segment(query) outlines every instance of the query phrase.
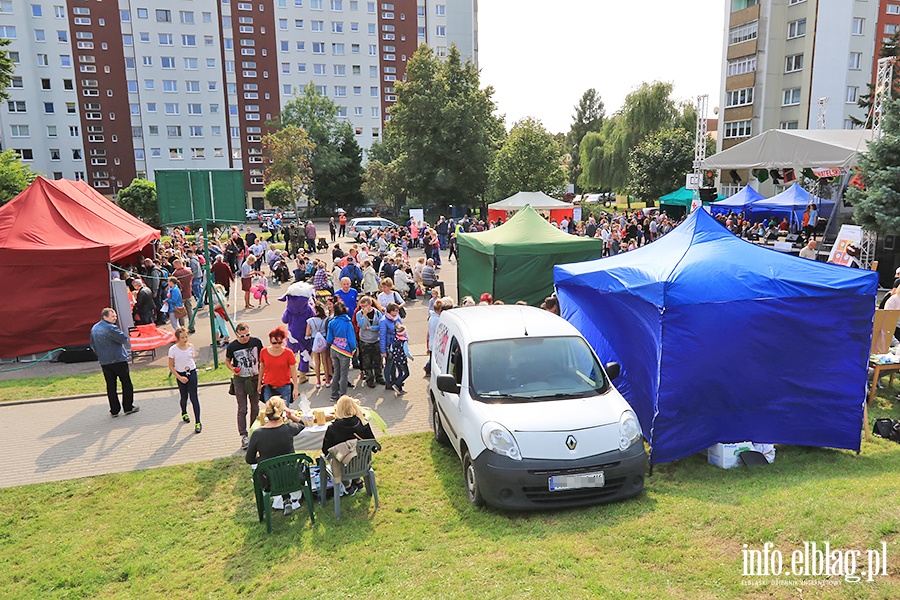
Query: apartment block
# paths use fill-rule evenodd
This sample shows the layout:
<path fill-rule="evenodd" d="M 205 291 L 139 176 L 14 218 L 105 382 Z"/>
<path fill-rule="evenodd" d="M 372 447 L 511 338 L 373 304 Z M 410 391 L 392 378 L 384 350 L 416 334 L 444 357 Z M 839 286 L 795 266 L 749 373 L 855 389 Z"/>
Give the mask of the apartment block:
<path fill-rule="evenodd" d="M 311 82 L 338 106 L 338 117 L 350 123 L 363 149 L 382 138 L 383 125 L 396 98 L 395 83 L 404 79 L 408 60 L 422 42 L 445 54 L 451 42 L 477 64 L 476 0 L 406 0 L 391 3 L 360 0 L 193 0 L 173 3 L 153 0 L 0 0 L 0 37 L 12 40 L 9 52 L 16 65 L 7 107 L 0 107 L 2 148 L 15 148 L 32 169 L 49 177 L 83 179 L 110 196 L 137 177 L 153 178 L 156 169 L 242 168 L 248 195 L 259 206 L 263 187 L 264 161 L 261 141 L 283 106 Z"/>
<path fill-rule="evenodd" d="M 850 116 L 860 118 L 864 116 L 856 103 L 874 77 L 872 69 L 883 35 L 878 32 L 881 3 L 875 0 L 726 0 L 727 4 L 722 72 L 723 86 L 719 104 L 721 125 L 718 144 L 721 151 L 769 129 L 837 129 L 854 127 Z M 722 181 L 723 192 L 727 194 L 739 187 Z M 745 184 L 749 179 L 749 173 L 738 173 Z"/>

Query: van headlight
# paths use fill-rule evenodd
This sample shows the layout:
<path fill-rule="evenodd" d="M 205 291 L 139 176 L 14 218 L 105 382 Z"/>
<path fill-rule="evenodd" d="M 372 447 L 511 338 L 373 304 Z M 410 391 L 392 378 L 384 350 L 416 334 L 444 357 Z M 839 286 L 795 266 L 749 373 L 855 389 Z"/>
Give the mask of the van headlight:
<path fill-rule="evenodd" d="M 635 443 L 641 439 L 641 430 L 636 415 L 630 410 L 622 413 L 619 422 L 619 447 L 621 451 L 625 451 Z"/>
<path fill-rule="evenodd" d="M 483 426 L 481 431 L 482 439 L 487 449 L 502 456 L 506 456 L 514 460 L 523 460 L 519 448 L 515 439 L 508 429 L 496 422 L 486 422 Z"/>

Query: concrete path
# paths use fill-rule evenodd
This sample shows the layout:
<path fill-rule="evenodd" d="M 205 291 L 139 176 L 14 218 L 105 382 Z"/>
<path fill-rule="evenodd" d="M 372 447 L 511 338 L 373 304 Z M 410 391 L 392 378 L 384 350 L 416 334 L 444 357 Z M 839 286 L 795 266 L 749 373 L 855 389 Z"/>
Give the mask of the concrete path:
<path fill-rule="evenodd" d="M 135 402 L 140 408 L 139 413 L 111 418 L 106 398 L 101 389 L 95 397 L 0 405 L 0 448 L 7 459 L 0 464 L 0 488 L 187 463 L 240 454 L 240 442 L 236 422 L 236 403 L 224 384 L 200 387 L 202 434 L 194 433 L 193 425 L 181 422 L 177 389 L 152 392 L 137 392 Z M 358 383 L 350 393 L 378 412 L 388 425 L 387 434 L 375 433 L 380 437 L 430 431 L 427 397 L 427 382 L 422 371 L 426 356 L 425 337 L 428 302 L 409 303 L 407 319 L 414 362 L 410 363 L 411 376 L 406 385 L 408 393 L 400 399 L 380 386 L 372 389 Z M 271 306 L 238 312 L 238 319 L 250 322 L 253 334 L 264 340 L 269 330 L 279 324 L 284 304 L 277 301 L 286 286 L 269 290 Z M 72 365 L 49 363 L 3 376 L 35 377 L 100 371 L 95 362 Z M 191 339 L 201 352 L 199 363 L 212 360 L 212 351 L 207 341 L 210 335 L 208 317 L 197 322 L 197 333 Z M 314 407 L 330 406 L 329 389 L 316 390 L 314 382 L 301 385 Z M 445 259 L 440 277 L 447 282 L 447 294 L 456 297 L 456 265 Z M 164 349 L 160 349 L 155 360 L 139 359 L 133 369 L 167 365 Z M 359 371 L 351 370 L 351 383 L 357 379 Z M 423 253 L 414 249 L 410 256 L 414 260 Z M 348 248 L 351 240 L 344 238 L 342 246 Z M 220 360 L 224 361 L 224 352 L 220 351 Z"/>

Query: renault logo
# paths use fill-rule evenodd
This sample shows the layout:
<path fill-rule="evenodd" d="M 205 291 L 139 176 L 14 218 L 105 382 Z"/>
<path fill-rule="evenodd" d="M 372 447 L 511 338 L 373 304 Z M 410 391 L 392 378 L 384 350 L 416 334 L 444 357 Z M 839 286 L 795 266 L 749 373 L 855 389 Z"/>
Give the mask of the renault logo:
<path fill-rule="evenodd" d="M 565 443 L 569 450 L 573 450 L 575 449 L 577 445 L 577 441 L 575 437 L 573 435 L 569 435 L 567 438 Z"/>

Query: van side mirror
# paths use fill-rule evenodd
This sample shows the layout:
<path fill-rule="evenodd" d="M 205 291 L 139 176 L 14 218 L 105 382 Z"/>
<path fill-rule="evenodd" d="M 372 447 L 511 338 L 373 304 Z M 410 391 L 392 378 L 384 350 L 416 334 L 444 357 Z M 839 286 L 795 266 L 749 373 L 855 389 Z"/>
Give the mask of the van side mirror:
<path fill-rule="evenodd" d="M 610 362 L 605 365 L 605 369 L 608 377 L 610 380 L 614 380 L 619 377 L 621 368 L 619 362 Z"/>
<path fill-rule="evenodd" d="M 438 375 L 436 381 L 438 389 L 443 392 L 447 393 L 460 394 L 460 387 L 453 375 L 445 374 L 443 375 Z"/>

